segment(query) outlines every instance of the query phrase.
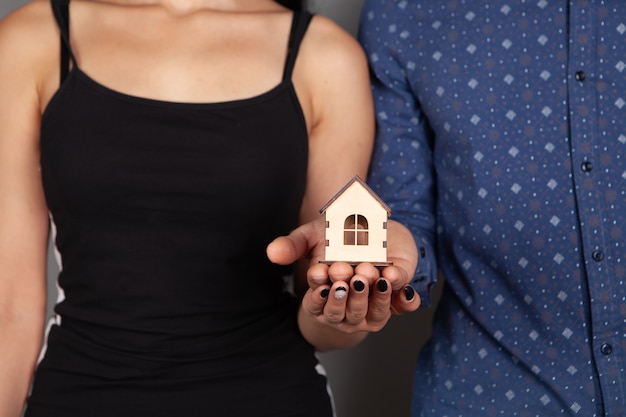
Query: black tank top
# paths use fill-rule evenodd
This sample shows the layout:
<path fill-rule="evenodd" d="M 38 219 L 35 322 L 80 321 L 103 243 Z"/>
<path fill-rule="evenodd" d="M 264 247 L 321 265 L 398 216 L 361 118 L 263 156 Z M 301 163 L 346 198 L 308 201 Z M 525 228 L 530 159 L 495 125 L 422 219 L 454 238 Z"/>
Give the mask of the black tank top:
<path fill-rule="evenodd" d="M 43 183 L 60 261 L 58 317 L 49 334 L 45 355 L 37 370 L 28 416 L 235 415 L 327 415 L 285 412 L 244 399 L 269 396 L 269 401 L 284 402 L 285 390 L 313 381 L 319 393 L 296 407 L 328 413 L 325 383 L 318 379 L 312 348 L 303 340 L 296 326 L 296 300 L 284 290 L 284 276 L 291 271 L 269 263 L 264 247 L 275 237 L 295 228 L 305 187 L 308 153 L 308 139 L 304 116 L 290 78 L 299 46 L 312 15 L 295 12 L 282 82 L 270 91 L 252 98 L 218 103 L 176 103 L 136 97 L 114 91 L 89 78 L 74 58 L 69 41 L 67 0 L 52 0 L 54 12 L 62 33 L 62 83 L 43 114 L 41 130 L 41 163 Z M 230 402 L 227 414 L 218 412 Z M 259 393 L 242 393 L 241 388 Z M 297 404 L 280 406 L 293 409 Z"/>

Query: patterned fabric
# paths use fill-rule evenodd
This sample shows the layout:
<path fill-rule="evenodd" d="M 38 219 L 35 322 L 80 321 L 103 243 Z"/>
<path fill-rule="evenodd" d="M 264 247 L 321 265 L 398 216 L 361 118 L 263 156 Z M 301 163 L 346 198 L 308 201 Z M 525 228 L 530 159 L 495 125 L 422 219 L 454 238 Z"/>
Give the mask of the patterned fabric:
<path fill-rule="evenodd" d="M 370 180 L 371 187 L 391 206 L 394 218 L 410 226 L 423 252 L 414 285 L 425 299 L 439 271 L 447 280 L 434 322 L 432 339 L 421 353 L 415 378 L 413 416 L 626 416 L 626 376 L 624 369 L 626 342 L 626 156 L 626 3 L 622 0 L 503 0 L 365 0 L 359 36 L 371 62 L 379 131 Z"/>

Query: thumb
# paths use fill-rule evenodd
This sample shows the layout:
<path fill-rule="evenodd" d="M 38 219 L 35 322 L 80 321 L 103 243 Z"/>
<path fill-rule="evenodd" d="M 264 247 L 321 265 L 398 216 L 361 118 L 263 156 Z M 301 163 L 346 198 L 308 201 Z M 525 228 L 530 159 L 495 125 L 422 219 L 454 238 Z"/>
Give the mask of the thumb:
<path fill-rule="evenodd" d="M 278 237 L 268 244 L 266 250 L 266 254 L 271 262 L 281 265 L 288 265 L 293 263 L 299 259 L 305 257 L 315 246 L 319 240 L 319 232 L 317 231 L 316 222 L 311 222 L 300 226 L 294 230 L 288 235 Z"/>

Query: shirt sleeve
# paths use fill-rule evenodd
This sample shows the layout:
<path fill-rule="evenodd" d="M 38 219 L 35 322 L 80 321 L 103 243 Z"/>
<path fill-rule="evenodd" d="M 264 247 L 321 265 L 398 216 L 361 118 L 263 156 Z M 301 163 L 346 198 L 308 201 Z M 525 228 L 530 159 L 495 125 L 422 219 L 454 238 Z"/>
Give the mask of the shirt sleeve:
<path fill-rule="evenodd" d="M 419 260 L 417 269 L 411 284 L 421 296 L 423 305 L 431 305 L 430 291 L 437 279 L 437 269 L 435 251 L 436 228 L 435 215 L 435 179 L 432 154 L 433 146 L 433 136 L 426 118 L 405 74 L 405 64 L 399 53 L 402 49 L 401 36 L 388 27 L 397 25 L 397 19 L 376 11 L 375 3 L 382 10 L 382 1 L 365 1 L 360 24 L 359 39 L 369 59 L 373 94 L 376 108 L 377 128 L 376 142 L 369 173 L 368 182 L 374 191 L 388 204 L 392 211 L 391 218 L 407 226 L 413 234 L 419 250 Z"/>

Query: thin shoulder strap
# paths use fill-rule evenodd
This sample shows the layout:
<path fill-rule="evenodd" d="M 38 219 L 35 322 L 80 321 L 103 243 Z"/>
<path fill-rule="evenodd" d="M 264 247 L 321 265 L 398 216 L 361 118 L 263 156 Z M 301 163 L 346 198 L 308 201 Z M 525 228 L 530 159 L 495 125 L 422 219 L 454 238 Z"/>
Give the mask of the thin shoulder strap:
<path fill-rule="evenodd" d="M 53 13 L 61 32 L 61 50 L 60 71 L 61 75 L 60 80 L 62 83 L 68 75 L 71 63 L 75 63 L 75 59 L 70 46 L 69 19 L 69 0 L 51 0 L 51 2 Z"/>
<path fill-rule="evenodd" d="M 283 76 L 283 80 L 290 79 L 293 71 L 301 42 L 305 34 L 309 24 L 313 16 L 309 11 L 294 11 L 289 39 L 287 56 Z"/>

